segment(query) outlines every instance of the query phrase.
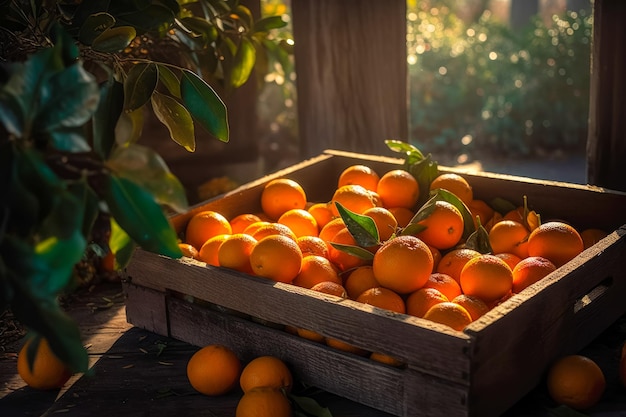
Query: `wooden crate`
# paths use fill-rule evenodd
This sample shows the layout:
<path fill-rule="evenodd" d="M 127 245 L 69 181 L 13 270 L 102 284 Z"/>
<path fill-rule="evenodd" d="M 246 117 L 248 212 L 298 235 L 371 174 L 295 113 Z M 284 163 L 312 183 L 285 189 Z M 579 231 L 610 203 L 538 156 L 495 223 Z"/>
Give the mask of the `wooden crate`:
<path fill-rule="evenodd" d="M 591 341 L 626 311 L 623 296 L 626 291 L 626 194 L 585 186 L 484 173 L 464 175 L 474 188 L 475 196 L 486 200 L 501 197 L 521 204 L 524 194 L 543 219 L 558 218 L 570 221 L 579 228 L 597 227 L 612 231 L 610 235 L 544 279 L 506 301 L 460 332 L 419 318 L 398 314 L 355 302 L 205 264 L 188 258 L 177 260 L 138 250 L 126 272 L 127 320 L 136 326 L 200 346 L 212 343 L 222 343 L 234 348 L 244 361 L 259 355 L 271 354 L 283 358 L 301 381 L 397 416 L 493 416 L 501 414 L 540 382 L 546 368 L 555 357 L 577 351 Z M 262 186 L 272 178 L 290 177 L 302 184 L 310 201 L 329 201 L 340 172 L 349 165 L 363 163 L 382 173 L 399 166 L 403 160 L 335 151 L 329 152 L 243 186 L 221 197 L 193 207 L 189 212 L 171 219 L 180 232 L 194 213 L 206 209 L 216 210 L 230 217 L 241 213 L 259 211 Z M 387 354 L 406 362 L 404 369 L 396 368 L 297 337 L 283 329 L 283 325 L 307 328 L 368 350 Z"/>

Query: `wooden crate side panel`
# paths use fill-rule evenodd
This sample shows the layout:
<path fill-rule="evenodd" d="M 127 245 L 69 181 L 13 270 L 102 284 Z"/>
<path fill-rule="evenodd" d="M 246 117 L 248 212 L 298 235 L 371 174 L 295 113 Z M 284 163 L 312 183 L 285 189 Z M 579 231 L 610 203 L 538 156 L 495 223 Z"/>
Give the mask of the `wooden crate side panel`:
<path fill-rule="evenodd" d="M 163 292 L 125 282 L 123 286 L 126 298 L 126 314 L 128 322 L 144 329 L 158 334 L 167 336 L 169 333 L 165 296 Z"/>
<path fill-rule="evenodd" d="M 623 296 L 626 292 L 626 228 L 621 228 L 546 278 L 517 295 L 490 312 L 482 319 L 470 325 L 466 332 L 473 335 L 476 339 L 471 376 L 471 407 L 479 417 L 489 410 L 504 411 L 535 386 L 541 379 L 544 371 L 555 358 L 561 355 L 576 352 L 596 337 L 626 311 Z"/>

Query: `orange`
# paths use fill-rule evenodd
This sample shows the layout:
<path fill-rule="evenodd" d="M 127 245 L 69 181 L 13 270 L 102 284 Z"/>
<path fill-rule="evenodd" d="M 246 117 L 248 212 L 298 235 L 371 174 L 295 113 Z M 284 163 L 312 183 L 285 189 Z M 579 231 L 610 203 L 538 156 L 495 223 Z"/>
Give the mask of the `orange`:
<path fill-rule="evenodd" d="M 318 236 L 319 229 L 318 228 L 317 222 L 311 213 L 303 209 L 291 209 L 281 215 L 277 221 L 280 224 L 288 226 L 297 237 L 306 236 Z"/>
<path fill-rule="evenodd" d="M 332 295 L 343 298 L 347 298 L 347 293 L 345 288 L 339 283 L 332 281 L 322 281 L 309 288 L 313 291 L 319 292 Z"/>
<path fill-rule="evenodd" d="M 288 237 L 280 235 L 271 235 L 258 241 L 252 249 L 250 256 L 250 261 L 254 274 L 276 281 L 287 283 L 291 283 L 295 277 L 299 274 L 302 261 L 302 253 L 296 242 L 292 239 Z"/>
<path fill-rule="evenodd" d="M 433 268 L 433 258 L 430 249 L 423 241 L 416 237 L 407 235 L 394 238 L 384 243 L 374 255 L 372 266 L 375 278 L 382 286 L 401 294 L 408 294 L 422 287 L 428 280 Z"/>
<path fill-rule="evenodd" d="M 360 185 L 345 185 L 335 190 L 330 205 L 330 209 L 334 216 L 339 216 L 339 213 L 335 203 L 339 203 L 349 210 L 356 213 L 361 214 L 367 209 L 377 206 L 370 192 Z"/>
<path fill-rule="evenodd" d="M 374 287 L 366 290 L 357 297 L 356 301 L 383 309 L 385 309 L 399 313 L 406 314 L 406 306 L 404 301 L 400 295 L 389 289 L 381 287 Z"/>
<path fill-rule="evenodd" d="M 512 290 L 513 276 L 512 271 L 508 265 L 501 259 L 494 255 L 487 254 L 483 254 L 468 261 L 462 269 L 460 277 L 460 284 L 464 294 L 476 296 L 484 301 L 488 304 L 501 298 L 508 294 Z"/>
<path fill-rule="evenodd" d="M 45 338 L 34 337 L 27 340 L 20 350 L 17 361 L 17 369 L 18 373 L 25 383 L 32 388 L 43 390 L 56 389 L 60 388 L 68 381 L 72 374 L 70 368 L 61 361 L 52 351 L 48 342 Z M 32 343 L 38 343 L 35 352 L 35 356 L 31 369 L 28 359 L 28 349 Z"/>
<path fill-rule="evenodd" d="M 303 256 L 310 255 L 315 255 L 322 256 L 328 259 L 329 251 L 328 246 L 326 242 L 320 238 L 316 236 L 303 236 L 296 239 L 296 242 L 300 248 L 302 252 Z"/>
<path fill-rule="evenodd" d="M 428 217 L 417 223 L 426 227 L 426 228 L 415 235 L 429 245 L 441 250 L 449 249 L 458 244 L 462 237 L 464 229 L 464 223 L 462 213 L 452 204 L 445 201 L 436 201 L 433 210 Z"/>
<path fill-rule="evenodd" d="M 528 238 L 528 256 L 540 256 L 549 259 L 557 268 L 568 262 L 582 252 L 584 248 L 584 244 L 580 235 L 576 229 L 570 225 L 559 221 L 554 221 L 545 223 L 534 229 Z"/>
<path fill-rule="evenodd" d="M 293 412 L 291 404 L 289 400 L 282 390 L 275 389 L 270 387 L 257 387 L 245 393 L 240 399 L 237 405 L 235 417 L 293 417 Z"/>
<path fill-rule="evenodd" d="M 328 202 L 322 203 L 316 203 L 311 205 L 307 210 L 315 219 L 319 229 L 320 230 L 329 222 L 334 218 L 333 213 Z"/>
<path fill-rule="evenodd" d="M 298 336 L 312 341 L 318 343 L 325 343 L 326 339 L 324 336 L 314 331 L 302 328 L 296 328 L 296 332 Z"/>
<path fill-rule="evenodd" d="M 287 393 L 291 391 L 293 384 L 293 378 L 291 372 L 285 363 L 277 357 L 273 356 L 259 356 L 250 361 L 244 368 L 239 378 L 240 386 L 244 393 L 249 392 L 251 389 L 259 387 L 270 387 L 276 389 L 284 389 Z"/>
<path fill-rule="evenodd" d="M 418 202 L 420 192 L 419 188 L 419 184 L 412 174 L 405 170 L 397 169 L 386 172 L 379 180 L 376 192 L 382 201 L 382 205 L 386 208 L 404 207 L 412 210 Z"/>
<path fill-rule="evenodd" d="M 447 297 L 437 289 L 433 288 L 422 288 L 410 294 L 406 300 L 407 314 L 422 318 L 430 308 L 436 304 L 449 301 Z"/>
<path fill-rule="evenodd" d="M 321 229 L 318 236 L 320 238 L 326 242 L 330 242 L 335 235 L 341 230 L 345 229 L 346 227 L 343 219 L 338 217 L 332 220 L 323 227 Z"/>
<path fill-rule="evenodd" d="M 242 233 L 237 233 L 227 237 L 218 248 L 218 258 L 219 266 L 231 269 L 250 274 L 252 273 L 252 268 L 250 264 L 250 254 L 257 241 L 256 239 L 249 235 Z"/>
<path fill-rule="evenodd" d="M 502 220 L 503 220 L 503 216 L 499 212 L 495 211 L 492 217 L 487 222 L 484 226 L 487 232 L 490 232 L 493 226 L 494 225 Z"/>
<path fill-rule="evenodd" d="M 512 220 L 503 220 L 493 225 L 493 226 L 489 232 L 489 241 L 492 248 L 493 254 L 504 253 L 512 253 L 521 258 L 524 258 L 528 256 L 528 244 L 527 240 L 529 236 L 529 230 L 520 222 Z"/>
<path fill-rule="evenodd" d="M 393 214 L 387 209 L 383 207 L 374 207 L 364 211 L 362 214 L 371 217 L 376 226 L 379 236 L 379 241 L 384 242 L 393 236 L 396 230 L 398 223 Z"/>
<path fill-rule="evenodd" d="M 517 263 L 519 263 L 522 259 L 516 255 L 515 254 L 503 252 L 504 253 L 499 253 L 494 255 L 502 259 L 508 264 L 511 269 L 513 269 Z"/>
<path fill-rule="evenodd" d="M 253 223 L 249 225 L 244 229 L 243 233 L 247 234 L 252 235 L 259 229 L 264 226 L 268 225 L 272 223 L 271 221 L 262 220 Z"/>
<path fill-rule="evenodd" d="M 396 219 L 398 226 L 403 228 L 407 226 L 413 218 L 415 214 L 411 209 L 404 207 L 392 207 L 387 209 L 393 214 Z"/>
<path fill-rule="evenodd" d="M 329 247 L 329 260 L 338 267 L 342 272 L 365 264 L 366 260 L 358 256 L 348 253 L 336 248 L 331 244 Z M 358 246 L 354 238 L 347 228 L 343 228 L 331 239 L 331 243 L 335 243 L 343 245 Z"/>
<path fill-rule="evenodd" d="M 609 234 L 605 231 L 600 229 L 594 228 L 589 228 L 581 231 L 580 234 L 583 241 L 584 250 L 592 246 L 601 240 Z"/>
<path fill-rule="evenodd" d="M 218 252 L 221 245 L 231 234 L 221 234 L 211 238 L 204 243 L 200 249 L 198 253 L 198 259 L 210 265 L 215 266 L 220 266 L 219 263 Z"/>
<path fill-rule="evenodd" d="M 444 189 L 452 193 L 464 203 L 467 204 L 473 200 L 473 192 L 472 188 L 465 178 L 458 174 L 454 173 L 442 173 L 433 180 L 430 185 L 430 190 L 432 191 L 438 189 Z"/>
<path fill-rule="evenodd" d="M 182 252 L 184 256 L 192 258 L 197 258 L 199 253 L 197 249 L 193 246 L 187 243 L 182 243 L 182 242 L 178 244 L 178 245 Z M 114 253 L 110 252 L 113 257 L 112 259 L 114 262 Z"/>
<path fill-rule="evenodd" d="M 372 360 L 389 365 L 395 367 L 402 367 L 406 364 L 400 360 L 396 358 L 394 358 L 388 355 L 376 352 L 372 352 L 369 357 Z"/>
<path fill-rule="evenodd" d="M 450 301 L 439 303 L 434 305 L 424 314 L 423 318 L 438 323 L 446 325 L 457 331 L 462 330 L 473 321 L 468 311 L 460 305 Z"/>
<path fill-rule="evenodd" d="M 422 288 L 433 288 L 438 290 L 450 300 L 456 297 L 462 293 L 459 283 L 450 276 L 446 274 L 442 273 L 435 272 L 430 275 L 428 280 Z"/>
<path fill-rule="evenodd" d="M 190 244 L 199 250 L 206 241 L 212 237 L 222 234 L 232 234 L 232 229 L 227 219 L 221 214 L 217 212 L 209 210 L 205 210 L 197 213 L 191 217 L 186 227 L 185 236 L 185 242 Z"/>
<path fill-rule="evenodd" d="M 195 352 L 187 363 L 187 376 L 194 389 L 203 394 L 211 396 L 216 396 L 226 394 L 235 388 L 238 383 L 242 368 L 240 360 L 234 352 L 229 348 L 225 346 L 217 344 L 213 344 L 204 347 Z"/>
<path fill-rule="evenodd" d="M 326 338 L 325 341 L 326 345 L 333 348 L 361 356 L 365 356 L 369 354 L 367 350 L 360 348 L 346 342 L 337 339 L 331 338 Z"/>
<path fill-rule="evenodd" d="M 585 410 L 596 404 L 601 398 L 604 393 L 606 386 L 606 381 L 602 370 L 595 361 L 585 356 L 573 354 L 562 357 L 555 361 L 549 368 L 547 378 L 547 386 L 549 394 L 555 402 L 579 410 Z"/>
<path fill-rule="evenodd" d="M 379 174 L 371 168 L 365 165 L 358 164 L 350 166 L 343 170 L 339 177 L 337 187 L 339 188 L 345 185 L 359 185 L 370 191 L 376 191 L 377 186 L 380 178 Z"/>
<path fill-rule="evenodd" d="M 303 209 L 305 208 L 307 201 L 306 193 L 299 183 L 293 180 L 285 178 L 270 180 L 264 187 L 261 196 L 261 204 L 262 210 L 272 221 L 276 221 L 284 212 L 294 208 Z"/>
<path fill-rule="evenodd" d="M 230 220 L 231 229 L 233 234 L 238 233 L 243 233 L 246 228 L 250 225 L 257 222 L 261 221 L 261 218 L 254 214 L 247 213 L 241 214 L 236 216 Z"/>
<path fill-rule="evenodd" d="M 453 302 L 460 305 L 466 309 L 470 315 L 473 322 L 489 311 L 489 306 L 485 302 L 480 299 L 476 297 L 464 294 L 462 294 L 450 300 Z"/>
<path fill-rule="evenodd" d="M 435 271 L 437 268 L 442 258 L 442 252 L 438 249 L 430 245 L 427 245 L 429 248 L 432 254 L 433 258 L 433 270 Z"/>
<path fill-rule="evenodd" d="M 526 220 L 524 216 L 524 214 L 525 210 L 523 206 L 519 206 L 504 214 L 503 219 L 504 220 L 512 220 L 522 224 L 526 224 Z"/>
<path fill-rule="evenodd" d="M 280 235 L 288 237 L 295 241 L 297 237 L 293 231 L 287 226 L 283 224 L 275 222 L 270 222 L 270 223 L 262 225 L 252 232 L 251 235 L 253 237 L 257 240 L 261 240 L 265 237 L 272 235 Z"/>
<path fill-rule="evenodd" d="M 300 271 L 297 276 L 293 279 L 292 284 L 305 288 L 311 288 L 318 283 L 326 281 L 331 281 L 342 285 L 342 280 L 339 276 L 335 266 L 327 258 L 316 255 L 307 255 L 302 258 Z"/>
<path fill-rule="evenodd" d="M 495 211 L 484 200 L 478 199 L 472 199 L 472 200 L 466 203 L 466 204 L 472 215 L 474 222 L 475 227 L 478 227 L 478 223 L 475 217 L 479 217 L 480 221 L 480 224 L 484 227 L 494 215 Z"/>
<path fill-rule="evenodd" d="M 552 262 L 545 258 L 532 256 L 522 260 L 512 269 L 513 277 L 513 285 L 512 289 L 513 293 L 518 293 L 527 287 L 542 279 L 552 272 L 556 270 L 556 266 Z"/>
<path fill-rule="evenodd" d="M 460 282 L 460 277 L 461 271 L 467 262 L 471 259 L 479 256 L 482 254 L 475 250 L 467 248 L 459 248 L 457 249 L 453 249 L 443 255 L 436 269 L 436 272 L 445 274 L 450 276 L 458 282 Z"/>
<path fill-rule="evenodd" d="M 358 267 L 351 272 L 345 280 L 344 284 L 349 298 L 355 301 L 362 292 L 368 289 L 380 286 L 374 275 L 372 265 L 364 265 L 359 267 Z"/>

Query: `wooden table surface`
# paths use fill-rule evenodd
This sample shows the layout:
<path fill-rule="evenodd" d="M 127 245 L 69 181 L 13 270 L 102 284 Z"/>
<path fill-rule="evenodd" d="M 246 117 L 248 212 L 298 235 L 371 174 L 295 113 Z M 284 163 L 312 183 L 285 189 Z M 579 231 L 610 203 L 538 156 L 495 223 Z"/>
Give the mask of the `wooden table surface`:
<path fill-rule="evenodd" d="M 228 395 L 217 397 L 206 397 L 193 390 L 186 377 L 186 363 L 198 347 L 134 327 L 126 322 L 123 293 L 119 283 L 99 284 L 94 291 L 83 295 L 69 305 L 68 311 L 78 321 L 90 356 L 91 374 L 74 376 L 62 390 L 39 391 L 26 387 L 16 372 L 16 353 L 21 345 L 19 341 L 6 346 L 0 352 L 0 417 L 19 416 L 54 416 L 59 415 L 82 416 L 192 416 L 232 417 L 241 394 L 238 390 Z M 626 338 L 626 318 L 622 318 L 582 352 L 596 360 L 604 370 L 608 386 L 601 403 L 583 414 L 552 404 L 541 384 L 507 412 L 504 417 L 520 417 L 541 416 L 562 417 L 587 415 L 599 417 L 626 417 L 626 389 L 618 382 L 617 363 L 620 346 Z M 321 406 L 327 407 L 333 417 L 386 417 L 390 415 L 310 387 L 306 388 L 295 386 L 294 395 L 315 399 Z"/>

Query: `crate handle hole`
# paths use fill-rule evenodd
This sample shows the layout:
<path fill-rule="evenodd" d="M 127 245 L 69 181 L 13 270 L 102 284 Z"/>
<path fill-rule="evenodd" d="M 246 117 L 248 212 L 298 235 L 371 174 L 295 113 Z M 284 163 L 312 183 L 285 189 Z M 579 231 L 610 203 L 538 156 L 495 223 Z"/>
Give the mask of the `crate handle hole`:
<path fill-rule="evenodd" d="M 596 286 L 583 296 L 575 301 L 574 306 L 574 313 L 577 313 L 588 306 L 605 293 L 610 287 L 613 283 L 613 277 L 607 277 Z"/>

